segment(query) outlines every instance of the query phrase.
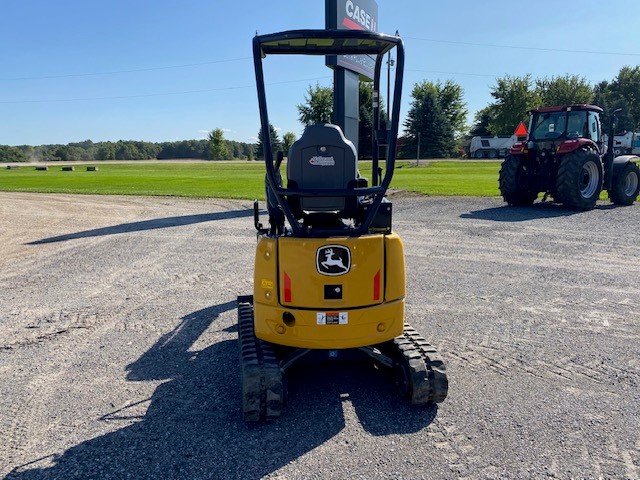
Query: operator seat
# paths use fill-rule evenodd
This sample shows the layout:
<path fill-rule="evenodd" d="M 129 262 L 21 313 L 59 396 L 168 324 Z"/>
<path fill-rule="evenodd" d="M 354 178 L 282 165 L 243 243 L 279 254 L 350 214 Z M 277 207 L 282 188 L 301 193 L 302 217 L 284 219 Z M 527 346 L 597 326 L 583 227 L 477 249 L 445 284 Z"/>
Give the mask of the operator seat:
<path fill-rule="evenodd" d="M 306 127 L 301 138 L 290 147 L 287 165 L 287 188 L 305 189 L 348 189 L 366 185 L 366 180 L 359 178 L 357 166 L 357 154 L 355 146 L 344 135 L 342 131 L 336 124 L 314 124 Z M 299 195 L 291 195 L 287 199 L 296 218 L 302 218 L 306 213 L 332 212 L 341 218 L 353 218 L 357 212 L 357 197 L 331 196 Z"/>

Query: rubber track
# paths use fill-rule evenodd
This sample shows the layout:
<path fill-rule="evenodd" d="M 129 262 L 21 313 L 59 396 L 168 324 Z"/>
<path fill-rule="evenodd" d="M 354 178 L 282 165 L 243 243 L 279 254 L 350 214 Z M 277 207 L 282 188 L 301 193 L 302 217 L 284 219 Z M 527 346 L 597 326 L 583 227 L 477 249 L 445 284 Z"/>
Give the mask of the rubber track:
<path fill-rule="evenodd" d="M 447 396 L 448 390 L 448 380 L 446 374 L 446 368 L 442 359 L 435 348 L 430 344 L 414 329 L 410 325 L 405 323 L 403 335 L 395 338 L 393 342 L 409 368 L 411 383 L 408 393 L 409 398 L 414 405 L 427 405 L 443 402 Z"/>
<path fill-rule="evenodd" d="M 243 419 L 248 422 L 257 422 L 263 420 L 269 420 L 280 416 L 283 408 L 284 390 L 281 370 L 273 348 L 270 344 L 255 337 L 253 308 L 252 301 L 247 301 L 249 297 L 238 297 L 238 332 L 240 347 L 240 352 L 243 405 Z"/>

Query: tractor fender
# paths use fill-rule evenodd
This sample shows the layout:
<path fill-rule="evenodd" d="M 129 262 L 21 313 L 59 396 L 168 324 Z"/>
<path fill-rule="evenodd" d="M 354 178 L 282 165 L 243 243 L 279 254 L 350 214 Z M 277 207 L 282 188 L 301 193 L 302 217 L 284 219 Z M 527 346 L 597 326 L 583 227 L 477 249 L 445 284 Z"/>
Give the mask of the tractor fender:
<path fill-rule="evenodd" d="M 598 152 L 596 144 L 590 139 L 584 138 L 579 138 L 577 139 L 569 139 L 565 140 L 561 143 L 557 149 L 557 154 L 564 154 L 569 153 L 576 150 L 580 148 L 591 148 Z"/>
<path fill-rule="evenodd" d="M 629 162 L 636 162 L 640 163 L 640 157 L 635 155 L 623 155 L 614 158 L 613 163 L 613 177 L 617 176 L 625 167 Z"/>
<path fill-rule="evenodd" d="M 621 155 L 613 159 L 613 174 L 615 175 L 618 171 L 623 169 L 627 163 L 632 162 L 640 162 L 640 157 L 636 155 Z"/>

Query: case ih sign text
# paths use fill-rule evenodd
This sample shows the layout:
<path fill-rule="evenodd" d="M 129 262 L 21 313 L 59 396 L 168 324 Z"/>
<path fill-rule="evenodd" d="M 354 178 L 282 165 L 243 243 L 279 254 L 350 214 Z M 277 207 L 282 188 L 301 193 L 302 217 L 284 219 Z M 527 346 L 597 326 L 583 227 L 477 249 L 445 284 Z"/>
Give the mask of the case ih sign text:
<path fill-rule="evenodd" d="M 342 21 L 342 25 L 348 29 L 357 30 L 361 30 L 376 31 L 377 4 L 375 7 L 375 16 L 373 16 L 362 7 L 351 0 L 347 0 L 345 3 L 345 16 Z"/>
<path fill-rule="evenodd" d="M 378 22 L 378 4 L 373 0 L 326 0 L 326 29 L 342 29 L 376 31 Z M 375 59 L 367 55 L 348 55 L 350 56 L 327 57 L 326 65 L 333 66 L 337 65 L 358 73 L 369 79 L 373 79 L 373 72 L 375 65 Z"/>

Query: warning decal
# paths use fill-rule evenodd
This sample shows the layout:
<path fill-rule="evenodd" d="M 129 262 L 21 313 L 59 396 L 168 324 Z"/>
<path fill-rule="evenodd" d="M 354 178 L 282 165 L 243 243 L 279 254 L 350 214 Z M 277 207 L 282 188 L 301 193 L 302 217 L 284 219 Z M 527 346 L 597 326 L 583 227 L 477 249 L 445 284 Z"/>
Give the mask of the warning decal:
<path fill-rule="evenodd" d="M 317 325 L 343 325 L 348 324 L 348 312 L 317 312 Z"/>

